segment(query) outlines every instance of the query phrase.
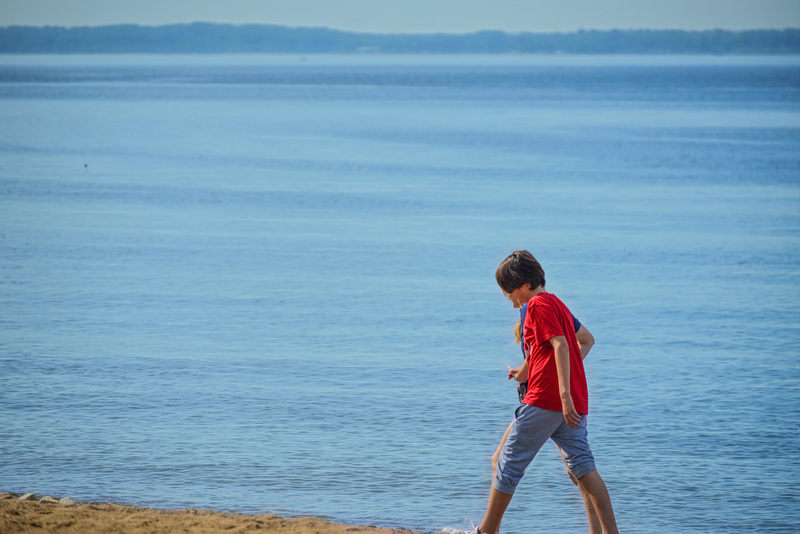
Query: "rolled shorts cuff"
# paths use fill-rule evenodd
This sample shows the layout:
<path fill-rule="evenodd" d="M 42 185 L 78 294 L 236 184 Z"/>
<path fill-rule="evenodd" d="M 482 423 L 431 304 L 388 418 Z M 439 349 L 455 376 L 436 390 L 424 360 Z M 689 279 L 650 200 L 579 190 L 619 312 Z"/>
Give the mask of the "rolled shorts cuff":
<path fill-rule="evenodd" d="M 590 462 L 586 462 L 577 467 L 571 467 L 569 470 L 572 475 L 577 479 L 583 478 L 583 477 L 596 470 L 596 466 L 593 460 Z"/>
<path fill-rule="evenodd" d="M 510 495 L 514 495 L 516 488 L 516 486 L 513 487 L 503 483 L 503 482 L 496 479 L 493 482 L 493 487 L 498 491 L 505 494 Z"/>

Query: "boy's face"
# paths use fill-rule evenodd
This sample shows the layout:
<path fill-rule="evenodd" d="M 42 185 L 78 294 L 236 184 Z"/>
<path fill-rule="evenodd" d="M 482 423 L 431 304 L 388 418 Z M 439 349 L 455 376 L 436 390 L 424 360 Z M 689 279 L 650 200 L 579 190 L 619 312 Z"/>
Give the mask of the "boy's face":
<path fill-rule="evenodd" d="M 530 293 L 529 288 L 530 284 L 526 284 L 518 288 L 509 293 L 504 292 L 505 296 L 512 302 L 513 307 L 518 309 L 529 300 L 528 294 Z"/>

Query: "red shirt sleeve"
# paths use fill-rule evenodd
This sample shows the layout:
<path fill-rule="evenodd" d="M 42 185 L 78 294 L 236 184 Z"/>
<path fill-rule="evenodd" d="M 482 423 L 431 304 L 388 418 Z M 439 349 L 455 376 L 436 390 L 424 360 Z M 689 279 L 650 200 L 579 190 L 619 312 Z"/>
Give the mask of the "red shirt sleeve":
<path fill-rule="evenodd" d="M 529 310 L 528 321 L 526 321 L 526 327 L 530 327 L 536 343 L 540 345 L 546 343 L 553 337 L 566 335 L 560 325 L 556 311 L 552 305 L 548 302 L 535 302 L 535 306 L 529 306 Z"/>

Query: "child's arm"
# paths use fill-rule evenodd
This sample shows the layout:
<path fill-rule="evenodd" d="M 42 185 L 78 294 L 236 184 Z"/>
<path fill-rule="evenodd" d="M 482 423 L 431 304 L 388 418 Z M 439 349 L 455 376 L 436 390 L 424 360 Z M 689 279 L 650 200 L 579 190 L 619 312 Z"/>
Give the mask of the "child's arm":
<path fill-rule="evenodd" d="M 563 336 L 556 336 L 548 340 L 553 346 L 558 377 L 559 389 L 565 421 L 573 428 L 577 428 L 580 424 L 581 418 L 575 409 L 570 391 L 570 373 L 569 350 L 567 339 Z"/>
<path fill-rule="evenodd" d="M 508 367 L 509 374 L 508 377 L 510 379 L 515 379 L 518 383 L 527 382 L 528 378 L 528 372 L 529 368 L 527 358 L 526 358 L 522 366 L 513 369 L 510 367 Z"/>
<path fill-rule="evenodd" d="M 577 340 L 581 353 L 582 359 L 585 359 L 595 342 L 594 338 L 592 335 L 584 325 L 582 325 L 576 333 Z"/>

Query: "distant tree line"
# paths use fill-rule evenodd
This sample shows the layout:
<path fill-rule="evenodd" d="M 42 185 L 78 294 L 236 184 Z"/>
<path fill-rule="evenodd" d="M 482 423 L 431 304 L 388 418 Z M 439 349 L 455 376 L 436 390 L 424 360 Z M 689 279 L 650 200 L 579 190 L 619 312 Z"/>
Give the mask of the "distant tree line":
<path fill-rule="evenodd" d="M 462 34 L 376 34 L 341 31 L 324 28 L 298 28 L 270 25 L 242 25 L 194 23 L 188 24 L 156 26 L 120 25 L 96 27 L 47 27 L 13 26 L 0 28 L 0 53 L 8 54 L 147 53 L 384 53 L 407 54 L 432 53 L 456 54 L 463 53 L 488 54 L 511 53 L 654 54 L 800 54 L 800 29 L 731 31 L 721 30 L 695 31 L 669 30 L 584 30 L 568 33 L 507 33 L 499 31 L 484 31 Z"/>

